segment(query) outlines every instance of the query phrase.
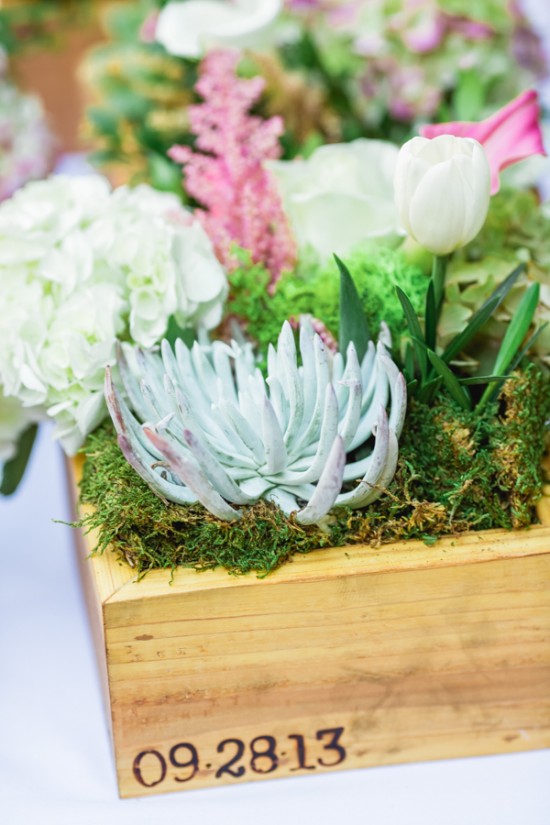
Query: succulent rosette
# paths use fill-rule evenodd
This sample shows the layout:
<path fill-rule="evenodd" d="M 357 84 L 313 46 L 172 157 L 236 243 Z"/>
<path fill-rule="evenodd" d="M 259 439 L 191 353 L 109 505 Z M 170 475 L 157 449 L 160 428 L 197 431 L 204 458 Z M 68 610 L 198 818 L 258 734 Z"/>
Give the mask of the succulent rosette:
<path fill-rule="evenodd" d="M 377 347 L 371 340 L 361 361 L 352 341 L 344 354 L 328 351 L 307 320 L 300 327 L 300 364 L 291 326 L 284 324 L 276 345 L 269 348 L 267 378 L 257 368 L 251 346 L 216 341 L 206 347 L 196 343 L 190 351 L 179 339 L 173 352 L 168 342 L 162 342 L 161 355 L 138 352 L 130 359 L 136 362 L 135 373 L 121 352 L 118 357 L 124 390 L 133 408 L 133 413 L 107 372 L 106 397 L 121 448 L 128 461 L 158 496 L 183 505 L 200 501 L 215 517 L 232 522 L 242 516 L 229 502 L 242 506 L 266 498 L 302 524 L 321 523 L 333 507 L 364 507 L 377 499 L 391 482 L 397 465 L 398 445 L 406 410 L 406 385 L 388 350 L 392 343 L 386 326 L 382 328 Z M 355 452 L 372 439 L 375 447 L 357 461 Z"/>

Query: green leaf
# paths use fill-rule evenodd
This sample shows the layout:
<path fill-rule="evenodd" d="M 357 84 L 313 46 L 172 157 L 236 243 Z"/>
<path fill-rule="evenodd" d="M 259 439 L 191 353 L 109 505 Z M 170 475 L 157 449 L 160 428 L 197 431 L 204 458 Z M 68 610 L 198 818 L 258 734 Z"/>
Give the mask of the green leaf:
<path fill-rule="evenodd" d="M 409 341 L 406 346 L 405 352 L 404 363 L 404 367 L 403 371 L 406 379 L 409 384 L 415 380 L 414 375 L 415 370 L 414 355 L 414 351 L 412 346 Z"/>
<path fill-rule="evenodd" d="M 168 340 L 171 346 L 174 346 L 176 340 L 181 339 L 188 348 L 191 348 L 193 344 L 197 339 L 195 330 L 189 327 L 183 328 L 178 324 L 174 316 L 170 316 L 167 329 L 163 337 Z"/>
<path fill-rule="evenodd" d="M 16 490 L 23 476 L 32 451 L 38 428 L 37 424 L 32 424 L 21 435 L 18 442 L 16 455 L 4 465 L 3 474 L 1 474 L 0 494 L 7 496 L 13 494 Z"/>
<path fill-rule="evenodd" d="M 500 305 L 511 289 L 519 277 L 525 270 L 525 265 L 520 263 L 510 274 L 492 293 L 486 301 L 472 317 L 463 331 L 449 343 L 442 355 L 443 360 L 447 363 L 466 347 L 466 346 L 483 326 Z"/>
<path fill-rule="evenodd" d="M 521 263 L 497 286 L 482 306 L 479 311 L 483 310 L 491 301 L 494 297 L 499 296 L 499 304 L 505 298 L 521 274 L 525 272 L 526 268 L 525 263 Z"/>
<path fill-rule="evenodd" d="M 423 381 L 426 379 L 428 372 L 428 363 L 425 349 L 420 344 L 423 340 L 423 336 L 421 327 L 410 300 L 400 287 L 396 286 L 396 291 L 403 309 L 408 328 L 412 339 Z"/>
<path fill-rule="evenodd" d="M 502 380 L 502 376 L 496 375 L 482 375 L 465 378 L 458 378 L 460 384 L 469 386 L 473 385 L 477 385 L 486 383 L 501 382 Z"/>
<path fill-rule="evenodd" d="M 434 283 L 433 278 L 429 283 L 426 295 L 425 326 L 425 339 L 427 347 L 432 350 L 435 350 L 436 342 L 437 320 L 437 313 L 435 296 Z"/>
<path fill-rule="evenodd" d="M 460 383 L 458 379 L 444 361 L 433 351 L 429 349 L 428 357 L 435 370 L 441 378 L 444 385 L 453 399 L 465 410 L 470 410 L 472 406 L 471 398 L 468 392 Z"/>
<path fill-rule="evenodd" d="M 526 291 L 507 329 L 496 359 L 494 370 L 494 374 L 504 374 L 508 369 L 512 361 L 519 350 L 524 339 L 530 327 L 539 301 L 540 287 L 539 283 L 533 283 Z"/>
<path fill-rule="evenodd" d="M 526 343 L 518 353 L 511 363 L 508 371 L 509 373 L 516 369 L 523 358 L 547 326 L 549 322 L 545 322 L 531 335 Z"/>
<path fill-rule="evenodd" d="M 518 353 L 509 366 L 508 373 L 504 378 L 502 376 L 498 376 L 498 385 L 491 388 L 491 392 L 486 391 L 487 396 L 484 403 L 491 403 L 497 396 L 501 386 L 505 380 L 509 380 L 513 377 L 509 374 L 514 371 L 530 348 L 531 348 L 542 332 L 548 325 L 548 322 L 545 322 L 531 335 L 526 343 Z M 483 398 L 480 401 L 478 406 L 480 406 Z"/>
<path fill-rule="evenodd" d="M 338 256 L 334 255 L 340 274 L 340 309 L 339 342 L 340 351 L 345 355 L 349 343 L 353 341 L 360 364 L 364 357 L 371 339 L 367 320 L 355 284 L 347 267 Z"/>
<path fill-rule="evenodd" d="M 504 377 L 517 357 L 523 342 L 532 322 L 539 301 L 540 287 L 539 283 L 533 283 L 526 291 L 507 329 L 498 353 L 492 373 Z M 493 386 L 488 386 L 483 394 L 478 406 L 483 406 L 494 394 Z"/>
<path fill-rule="evenodd" d="M 432 378 L 424 383 L 422 385 L 417 393 L 418 400 L 427 404 L 431 404 L 435 395 L 439 388 L 442 380 L 439 375 L 434 378 Z"/>

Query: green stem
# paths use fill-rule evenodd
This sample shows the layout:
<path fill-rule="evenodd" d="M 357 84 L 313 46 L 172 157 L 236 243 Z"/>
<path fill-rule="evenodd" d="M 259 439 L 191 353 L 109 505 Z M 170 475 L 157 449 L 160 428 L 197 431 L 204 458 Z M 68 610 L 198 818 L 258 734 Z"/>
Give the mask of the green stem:
<path fill-rule="evenodd" d="M 439 256 L 435 255 L 433 261 L 432 272 L 432 276 L 434 287 L 434 294 L 436 310 L 436 317 L 439 321 L 445 290 L 445 281 L 448 258 L 448 256 Z"/>

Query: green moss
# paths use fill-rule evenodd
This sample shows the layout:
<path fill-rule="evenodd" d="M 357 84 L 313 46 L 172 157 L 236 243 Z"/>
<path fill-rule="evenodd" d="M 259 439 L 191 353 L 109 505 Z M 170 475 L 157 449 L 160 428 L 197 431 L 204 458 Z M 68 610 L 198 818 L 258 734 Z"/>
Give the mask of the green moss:
<path fill-rule="evenodd" d="M 535 521 L 535 505 L 541 493 L 541 461 L 544 451 L 545 422 L 550 415 L 550 390 L 541 370 L 532 364 L 505 384 L 498 404 L 481 416 L 458 409 L 448 397 L 440 396 L 431 408 L 412 400 L 401 441 L 398 471 L 387 493 L 364 511 L 340 510 L 325 532 L 316 527 L 302 527 L 265 501 L 243 510 L 243 518 L 236 523 L 221 522 L 199 506 L 164 505 L 132 470 L 119 451 L 112 428 L 106 424 L 88 439 L 80 499 L 95 508 L 83 521 L 83 527 L 99 529 L 98 553 L 110 546 L 114 552 L 141 573 L 153 568 L 193 567 L 200 570 L 221 565 L 234 574 L 255 571 L 263 576 L 297 553 L 306 553 L 321 547 L 360 543 L 377 544 L 403 538 L 421 538 L 429 543 L 442 534 L 474 529 L 524 527 Z"/>
<path fill-rule="evenodd" d="M 323 322 L 336 338 L 339 326 L 339 275 L 335 262 L 331 260 L 322 266 L 312 261 L 297 272 L 284 274 L 272 295 L 268 291 L 269 275 L 261 265 L 253 265 L 243 257 L 243 265 L 231 275 L 231 296 L 228 308 L 231 314 L 246 319 L 247 332 L 258 342 L 260 351 L 265 351 L 269 343 L 277 340 L 282 323 L 291 317 L 298 318 L 300 314 L 311 314 Z M 378 246 L 368 246 L 344 258 L 359 292 L 372 334 L 376 335 L 381 322 L 386 321 L 397 346 L 405 326 L 402 310 L 394 288 L 397 284 L 407 293 L 416 312 L 422 313 L 428 280 L 417 266 L 407 262 L 401 252 Z"/>

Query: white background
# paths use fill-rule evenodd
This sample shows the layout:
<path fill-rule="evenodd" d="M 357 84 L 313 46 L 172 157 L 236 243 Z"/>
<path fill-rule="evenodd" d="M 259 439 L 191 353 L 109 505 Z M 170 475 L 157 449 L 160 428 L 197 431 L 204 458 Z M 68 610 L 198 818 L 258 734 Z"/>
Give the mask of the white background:
<path fill-rule="evenodd" d="M 328 824 L 339 820 L 352 825 L 550 825 L 550 751 L 362 770 L 167 795 L 145 799 L 120 801 L 117 797 L 114 768 L 90 636 L 76 568 L 71 529 L 53 523 L 52 518 L 69 519 L 61 454 L 49 439 L 49 430 L 43 430 L 24 483 L 15 498 L 0 502 L 0 820 L 5 825 L 161 825 L 179 823 L 190 825 L 277 825 Z M 524 0 L 524 4 L 550 33 L 550 0 Z"/>

